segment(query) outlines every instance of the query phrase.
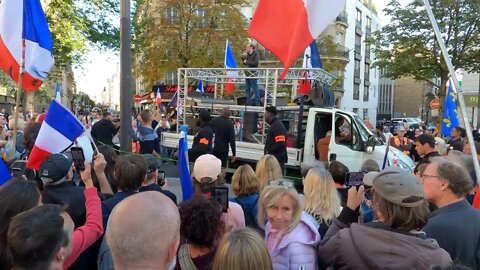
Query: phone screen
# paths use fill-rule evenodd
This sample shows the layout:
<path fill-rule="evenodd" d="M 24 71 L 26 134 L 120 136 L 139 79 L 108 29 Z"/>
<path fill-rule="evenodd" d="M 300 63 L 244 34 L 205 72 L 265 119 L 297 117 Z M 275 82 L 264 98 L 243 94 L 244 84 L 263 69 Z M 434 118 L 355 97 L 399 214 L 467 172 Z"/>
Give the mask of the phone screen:
<path fill-rule="evenodd" d="M 345 185 L 348 187 L 354 186 L 358 186 L 363 185 L 363 181 L 364 173 L 362 172 L 350 172 L 346 174 Z"/>
<path fill-rule="evenodd" d="M 85 169 L 84 165 L 85 159 L 83 149 L 80 147 L 71 147 L 70 151 L 71 151 L 72 156 L 74 165 L 76 169 L 76 170 L 81 171 Z"/>
<path fill-rule="evenodd" d="M 226 187 L 215 187 L 214 192 L 214 200 L 222 206 L 222 211 L 223 213 L 227 213 L 228 209 L 228 188 Z"/>

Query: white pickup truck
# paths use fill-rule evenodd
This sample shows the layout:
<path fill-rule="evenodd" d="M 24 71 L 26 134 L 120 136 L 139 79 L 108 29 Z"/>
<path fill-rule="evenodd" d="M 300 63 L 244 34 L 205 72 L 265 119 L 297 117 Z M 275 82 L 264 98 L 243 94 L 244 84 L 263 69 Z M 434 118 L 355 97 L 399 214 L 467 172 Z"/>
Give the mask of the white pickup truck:
<path fill-rule="evenodd" d="M 358 116 L 354 113 L 331 108 L 326 108 L 295 106 L 282 106 L 277 108 L 280 118 L 286 127 L 289 134 L 287 144 L 288 161 L 286 165 L 286 176 L 299 176 L 301 163 L 322 157 L 327 157 L 328 161 L 338 160 L 346 165 L 350 171 L 359 171 L 362 163 L 368 159 L 374 159 L 382 167 L 386 150 L 386 145 L 378 145 L 375 136 L 364 124 Z M 234 168 L 243 163 L 255 164 L 264 154 L 264 145 L 261 139 L 256 142 L 236 141 L 236 154 L 238 162 L 234 164 L 229 164 L 229 168 Z M 403 153 L 390 146 L 387 158 L 389 163 L 405 168 L 412 171 L 415 165 L 411 159 Z M 169 148 L 178 148 L 179 135 L 174 133 L 162 133 L 161 144 Z M 326 136 L 330 130 L 331 134 L 328 146 L 327 153 L 319 153 L 317 147 L 318 141 Z M 190 148 L 194 137 L 189 135 L 188 140 Z M 339 142 L 340 130 L 342 130 L 342 140 Z M 342 126 L 335 127 L 339 122 L 344 122 Z M 260 117 L 264 112 L 259 112 Z M 340 117 L 345 120 L 340 121 Z"/>

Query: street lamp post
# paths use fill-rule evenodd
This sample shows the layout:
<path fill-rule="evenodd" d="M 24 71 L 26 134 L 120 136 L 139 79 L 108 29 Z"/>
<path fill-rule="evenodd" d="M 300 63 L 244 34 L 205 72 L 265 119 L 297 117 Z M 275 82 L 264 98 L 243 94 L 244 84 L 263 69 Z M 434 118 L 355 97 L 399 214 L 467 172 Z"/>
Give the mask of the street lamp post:
<path fill-rule="evenodd" d="M 121 52 L 120 59 L 120 93 L 121 91 L 120 100 L 121 117 L 120 138 L 120 150 L 124 152 L 131 152 L 132 148 L 130 131 L 132 126 L 131 111 L 132 104 L 131 85 L 131 44 L 130 37 L 131 39 L 130 18 L 130 0 L 121 0 L 120 13 L 121 17 L 120 32 L 120 42 L 121 40 L 120 48 Z"/>

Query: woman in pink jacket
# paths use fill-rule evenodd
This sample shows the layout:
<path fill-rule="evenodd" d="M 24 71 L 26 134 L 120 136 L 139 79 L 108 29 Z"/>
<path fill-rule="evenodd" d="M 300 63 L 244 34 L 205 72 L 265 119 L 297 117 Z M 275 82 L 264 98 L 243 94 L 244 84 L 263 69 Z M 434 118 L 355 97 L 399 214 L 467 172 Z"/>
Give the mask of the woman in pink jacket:
<path fill-rule="evenodd" d="M 274 270 L 295 270 L 300 269 L 309 270 L 313 270 L 317 269 L 316 256 L 316 247 L 320 240 L 320 235 L 314 226 L 302 216 L 302 211 L 303 207 L 300 197 L 295 189 L 282 186 L 268 186 L 262 192 L 259 203 L 258 222 L 261 227 L 265 229 L 266 241 L 267 247 L 272 259 Z"/>

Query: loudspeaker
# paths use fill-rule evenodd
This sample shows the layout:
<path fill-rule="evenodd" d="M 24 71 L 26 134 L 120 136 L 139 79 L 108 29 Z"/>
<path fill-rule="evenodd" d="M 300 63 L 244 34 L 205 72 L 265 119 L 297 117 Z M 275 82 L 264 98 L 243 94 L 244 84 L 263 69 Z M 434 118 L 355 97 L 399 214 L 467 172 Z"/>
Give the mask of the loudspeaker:
<path fill-rule="evenodd" d="M 247 103 L 247 98 L 245 97 L 238 97 L 237 100 L 237 105 L 246 105 Z"/>
<path fill-rule="evenodd" d="M 243 132 L 246 134 L 253 134 L 257 132 L 258 120 L 258 112 L 244 112 Z"/>

